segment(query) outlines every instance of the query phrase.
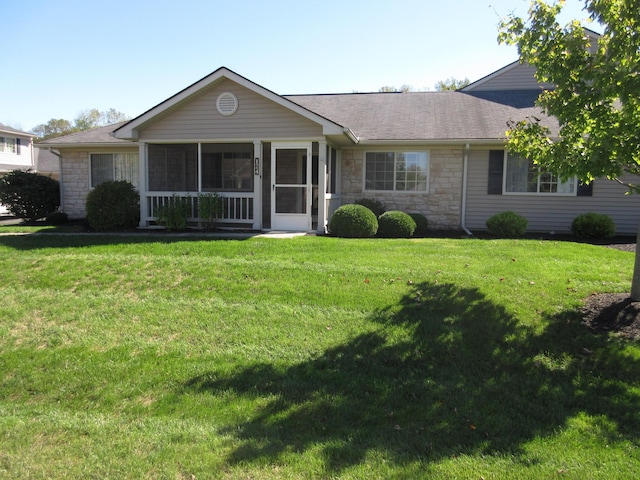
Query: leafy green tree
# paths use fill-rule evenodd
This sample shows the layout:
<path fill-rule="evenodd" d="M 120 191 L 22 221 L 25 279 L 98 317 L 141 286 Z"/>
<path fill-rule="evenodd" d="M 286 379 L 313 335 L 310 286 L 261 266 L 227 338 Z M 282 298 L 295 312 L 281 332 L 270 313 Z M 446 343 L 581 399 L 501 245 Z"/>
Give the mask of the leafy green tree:
<path fill-rule="evenodd" d="M 40 124 L 32 129 L 33 133 L 37 135 L 42 140 L 65 135 L 73 132 L 73 126 L 71 122 L 65 119 L 51 119 L 45 124 Z"/>
<path fill-rule="evenodd" d="M 74 133 L 112 124 L 123 121 L 128 120 L 128 117 L 123 113 L 113 108 L 103 111 L 94 108 L 94 109 L 85 110 L 80 112 L 73 122 L 65 119 L 51 119 L 45 124 L 39 124 L 31 130 L 38 136 L 39 140 L 44 140 Z"/>
<path fill-rule="evenodd" d="M 640 186 L 636 180 L 629 180 L 628 175 L 640 175 L 640 50 L 640 0 L 584 0 L 585 8 L 591 21 L 597 22 L 602 28 L 603 34 L 595 41 L 576 19 L 563 26 L 557 20 L 565 1 L 549 4 L 542 0 L 532 0 L 527 20 L 511 14 L 500 23 L 499 42 L 517 46 L 521 62 L 526 62 L 535 67 L 537 81 L 554 84 L 555 88 L 542 92 L 537 102 L 544 113 L 557 119 L 560 129 L 558 138 L 553 138 L 551 132 L 536 118 L 530 118 L 513 124 L 507 134 L 507 149 L 530 159 L 544 170 L 556 172 L 565 179 L 575 175 L 587 183 L 598 177 L 606 177 L 624 184 L 630 192 L 640 193 Z M 636 254 L 636 266 L 631 294 L 632 300 L 640 300 L 640 259 Z"/>
<path fill-rule="evenodd" d="M 416 90 L 410 85 L 405 84 L 400 87 L 399 88 L 394 86 L 386 86 L 380 87 L 379 92 L 384 93 L 403 93 L 412 92 Z"/>
<path fill-rule="evenodd" d="M 435 91 L 446 91 L 457 90 L 466 86 L 470 84 L 469 80 L 466 76 L 463 80 L 452 77 L 445 80 L 438 81 L 435 85 Z"/>
<path fill-rule="evenodd" d="M 552 138 L 550 130 L 533 117 L 514 124 L 508 134 L 508 149 L 529 158 L 546 170 L 556 172 L 565 179 L 575 175 L 586 182 L 603 176 L 624 183 L 631 192 L 640 192 L 640 185 L 621 179 L 626 174 L 640 175 L 640 52 L 640 0 L 586 0 L 585 5 L 590 18 L 602 25 L 604 32 L 595 45 L 578 20 L 563 26 L 556 20 L 565 2 L 550 5 L 541 0 L 532 0 L 528 21 L 512 16 L 502 22 L 499 40 L 504 43 L 517 45 L 521 61 L 526 62 L 535 67 L 537 80 L 554 84 L 556 88 L 542 92 L 537 102 L 545 114 L 556 117 L 560 126 L 559 139 Z"/>

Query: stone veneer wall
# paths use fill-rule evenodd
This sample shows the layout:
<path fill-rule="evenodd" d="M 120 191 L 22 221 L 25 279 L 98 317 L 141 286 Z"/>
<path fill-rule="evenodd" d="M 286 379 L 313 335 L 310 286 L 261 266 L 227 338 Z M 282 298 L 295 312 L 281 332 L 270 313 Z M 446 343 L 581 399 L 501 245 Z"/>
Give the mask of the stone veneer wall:
<path fill-rule="evenodd" d="M 383 202 L 389 210 L 399 210 L 409 213 L 423 213 L 429 221 L 429 227 L 435 229 L 458 229 L 461 225 L 461 213 L 463 170 L 463 149 L 448 148 L 450 149 L 440 149 L 429 149 L 430 164 L 428 193 L 382 192 L 367 192 L 363 190 L 364 179 L 363 174 L 364 150 L 342 150 L 342 204 L 351 203 L 360 198 L 372 198 Z M 402 147 L 404 151 L 419 150 L 414 147 Z M 399 150 L 397 147 L 389 150 Z"/>
<path fill-rule="evenodd" d="M 85 207 L 86 199 L 89 189 L 89 152 L 85 151 L 69 151 L 61 150 L 62 159 L 61 164 L 62 193 L 63 209 L 71 219 L 77 219 L 86 217 L 86 211 Z"/>
<path fill-rule="evenodd" d="M 86 198 L 90 188 L 89 153 L 137 153 L 139 149 L 130 149 L 124 150 L 123 149 L 92 149 L 90 152 L 86 150 L 69 150 L 61 149 L 62 160 L 61 165 L 62 193 L 62 199 L 64 212 L 72 219 L 81 219 L 86 217 Z"/>

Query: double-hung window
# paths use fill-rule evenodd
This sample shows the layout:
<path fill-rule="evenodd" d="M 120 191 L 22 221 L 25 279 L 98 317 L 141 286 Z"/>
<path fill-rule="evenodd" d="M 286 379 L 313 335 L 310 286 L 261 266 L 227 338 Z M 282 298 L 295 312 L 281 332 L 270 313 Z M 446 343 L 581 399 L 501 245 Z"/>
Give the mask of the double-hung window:
<path fill-rule="evenodd" d="M 566 181 L 562 181 L 558 176 L 551 173 L 543 171 L 529 160 L 515 155 L 507 154 L 506 161 L 506 168 L 504 190 L 505 193 L 535 193 L 544 194 L 575 195 L 576 191 L 576 179 L 572 178 Z"/>
<path fill-rule="evenodd" d="M 5 153 L 20 154 L 19 147 L 20 143 L 19 139 L 14 138 L 10 137 L 0 137 L 0 152 Z"/>
<path fill-rule="evenodd" d="M 138 186 L 138 174 L 139 168 L 138 157 L 138 153 L 101 153 L 90 155 L 91 177 L 91 188 L 107 181 L 128 181 L 137 188 Z"/>
<path fill-rule="evenodd" d="M 425 151 L 393 151 L 391 152 L 366 152 L 365 157 L 365 190 L 376 191 L 395 191 L 418 192 L 427 192 L 428 182 L 429 152 Z"/>

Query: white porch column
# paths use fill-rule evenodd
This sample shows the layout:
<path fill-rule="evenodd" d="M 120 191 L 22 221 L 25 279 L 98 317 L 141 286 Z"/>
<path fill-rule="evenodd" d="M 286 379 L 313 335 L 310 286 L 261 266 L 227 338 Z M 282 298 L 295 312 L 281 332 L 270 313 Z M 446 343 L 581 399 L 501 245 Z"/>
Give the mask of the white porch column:
<path fill-rule="evenodd" d="M 263 170 L 262 163 L 262 141 L 258 140 L 254 140 L 254 153 L 253 157 L 254 181 L 253 219 L 253 230 L 260 230 L 262 227 L 262 207 L 263 203 L 262 192 L 262 174 Z"/>
<path fill-rule="evenodd" d="M 318 201 L 317 226 L 317 234 L 325 234 L 328 220 L 327 217 L 326 201 L 327 181 L 327 141 L 319 141 L 318 144 Z"/>
<path fill-rule="evenodd" d="M 140 216 L 139 227 L 148 227 L 147 217 L 148 215 L 147 188 L 148 174 L 147 163 L 147 144 L 143 142 L 139 142 L 139 158 L 138 189 L 140 197 Z"/>

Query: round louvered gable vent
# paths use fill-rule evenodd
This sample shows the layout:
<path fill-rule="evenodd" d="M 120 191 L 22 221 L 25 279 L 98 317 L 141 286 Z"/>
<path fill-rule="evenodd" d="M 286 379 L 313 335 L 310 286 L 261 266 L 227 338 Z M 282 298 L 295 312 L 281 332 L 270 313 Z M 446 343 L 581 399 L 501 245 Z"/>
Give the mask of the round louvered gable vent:
<path fill-rule="evenodd" d="M 238 106 L 238 99 L 233 93 L 229 92 L 224 92 L 218 96 L 216 104 L 218 112 L 225 116 L 229 116 L 234 114 L 237 110 Z"/>

